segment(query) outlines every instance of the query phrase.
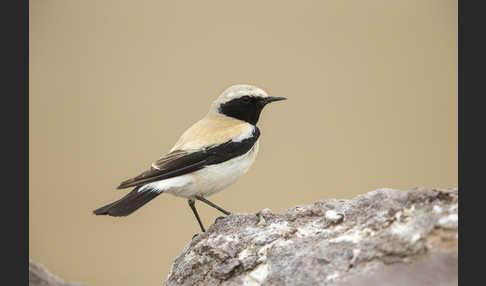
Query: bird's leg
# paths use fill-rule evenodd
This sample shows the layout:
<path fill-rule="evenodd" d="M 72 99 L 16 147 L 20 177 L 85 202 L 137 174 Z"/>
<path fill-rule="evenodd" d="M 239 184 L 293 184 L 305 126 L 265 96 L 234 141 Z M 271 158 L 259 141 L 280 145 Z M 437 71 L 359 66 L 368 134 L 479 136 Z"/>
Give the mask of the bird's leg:
<path fill-rule="evenodd" d="M 206 199 L 200 196 L 195 196 L 196 199 L 205 203 L 214 208 L 215 208 L 220 211 L 226 215 L 230 215 L 231 213 L 227 211 L 213 203 Z"/>
<path fill-rule="evenodd" d="M 188 203 L 192 210 L 201 228 L 202 232 L 205 232 L 205 229 L 200 218 L 195 206 L 195 201 L 189 198 Z"/>

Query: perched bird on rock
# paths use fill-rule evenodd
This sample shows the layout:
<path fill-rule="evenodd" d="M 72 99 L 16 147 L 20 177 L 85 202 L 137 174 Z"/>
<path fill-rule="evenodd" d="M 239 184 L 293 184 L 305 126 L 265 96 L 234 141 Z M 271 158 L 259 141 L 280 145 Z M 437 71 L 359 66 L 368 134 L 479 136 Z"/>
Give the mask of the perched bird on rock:
<path fill-rule="evenodd" d="M 194 201 L 199 200 L 217 209 L 227 215 L 231 213 L 205 199 L 209 196 L 225 189 L 248 171 L 257 156 L 259 143 L 260 130 L 256 125 L 262 110 L 269 103 L 286 99 L 287 98 L 269 96 L 265 91 L 254 86 L 241 84 L 229 87 L 213 102 L 206 116 L 186 130 L 170 151 L 152 164 L 150 168 L 134 178 L 123 181 L 117 189 L 135 188 L 119 200 L 104 206 L 94 211 L 95 215 L 127 216 L 162 193 L 169 193 L 179 197 L 186 198 L 203 232 L 205 229 L 196 209 Z"/>

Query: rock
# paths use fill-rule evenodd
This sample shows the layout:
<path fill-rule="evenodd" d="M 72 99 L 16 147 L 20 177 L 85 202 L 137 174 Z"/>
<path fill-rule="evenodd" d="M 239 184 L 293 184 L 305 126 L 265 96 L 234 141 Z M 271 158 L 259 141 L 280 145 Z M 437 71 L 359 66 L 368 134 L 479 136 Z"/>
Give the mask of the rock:
<path fill-rule="evenodd" d="M 77 283 L 68 283 L 63 281 L 57 277 L 47 271 L 43 266 L 36 263 L 32 261 L 29 261 L 29 286 L 82 286 L 85 284 Z"/>
<path fill-rule="evenodd" d="M 389 189 L 379 189 L 356 197 L 350 200 L 320 200 L 311 205 L 293 207 L 281 214 L 276 214 L 267 209 L 255 214 L 233 214 L 217 221 L 204 233 L 197 236 L 187 245 L 174 261 L 164 285 L 170 286 L 181 285 L 388 285 L 457 285 L 458 189 L 447 189 L 441 190 L 416 188 L 408 191 Z"/>

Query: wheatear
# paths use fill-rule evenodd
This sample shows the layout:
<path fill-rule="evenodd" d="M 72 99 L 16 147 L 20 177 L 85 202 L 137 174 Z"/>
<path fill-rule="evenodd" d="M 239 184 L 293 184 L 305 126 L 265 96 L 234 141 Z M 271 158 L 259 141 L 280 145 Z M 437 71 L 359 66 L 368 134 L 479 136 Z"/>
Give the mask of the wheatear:
<path fill-rule="evenodd" d="M 162 193 L 169 193 L 179 197 L 186 198 L 203 232 L 205 229 L 195 207 L 195 200 L 201 201 L 217 209 L 227 215 L 231 214 L 205 198 L 228 187 L 249 170 L 256 157 L 258 150 L 260 131 L 256 125 L 262 110 L 268 103 L 283 100 L 287 98 L 269 96 L 262 89 L 249 85 L 234 85 L 225 90 L 212 104 L 206 116 L 185 131 L 169 153 L 163 156 L 152 164 L 150 169 L 133 178 L 123 181 L 117 189 L 135 187 L 132 191 L 119 200 L 102 207 L 94 211 L 95 215 L 127 216 L 154 198 Z"/>

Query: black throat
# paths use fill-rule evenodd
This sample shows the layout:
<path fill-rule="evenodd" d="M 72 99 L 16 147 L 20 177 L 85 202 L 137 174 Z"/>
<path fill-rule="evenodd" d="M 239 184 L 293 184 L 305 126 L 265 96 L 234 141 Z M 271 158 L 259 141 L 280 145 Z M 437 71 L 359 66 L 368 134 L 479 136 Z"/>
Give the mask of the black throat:
<path fill-rule="evenodd" d="M 265 104 L 264 99 L 252 96 L 244 96 L 239 98 L 234 99 L 223 104 L 219 108 L 219 112 L 225 115 L 247 122 L 255 126 L 258 121 L 260 114 Z"/>

